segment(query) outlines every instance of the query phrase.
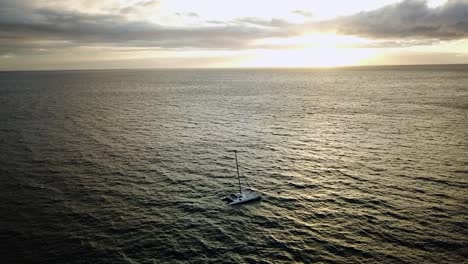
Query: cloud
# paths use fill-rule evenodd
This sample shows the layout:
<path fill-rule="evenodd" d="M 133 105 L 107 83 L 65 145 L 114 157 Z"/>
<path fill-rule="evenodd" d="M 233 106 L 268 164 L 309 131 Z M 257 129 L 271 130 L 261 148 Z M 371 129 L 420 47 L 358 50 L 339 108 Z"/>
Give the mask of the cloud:
<path fill-rule="evenodd" d="M 333 30 L 340 34 L 361 36 L 369 38 L 386 39 L 405 39 L 409 38 L 446 40 L 467 38 L 468 34 L 468 0 L 448 0 L 445 4 L 435 8 L 430 8 L 426 1 L 416 0 L 406 0 L 395 4 L 386 6 L 376 10 L 365 12 L 361 12 L 354 15 L 343 17 L 328 21 L 313 26 L 315 27 L 319 26 L 323 29 Z"/>
<path fill-rule="evenodd" d="M 292 13 L 306 17 L 311 18 L 309 17 L 313 17 L 313 13 L 308 11 L 300 10 L 296 10 L 292 11 Z"/>
<path fill-rule="evenodd" d="M 211 24 L 215 24 L 219 25 L 221 24 L 223 25 L 228 24 L 224 21 L 218 20 L 207 20 L 204 22 Z"/>
<path fill-rule="evenodd" d="M 84 45 L 100 45 L 121 46 L 175 48 L 185 48 L 238 49 L 247 46 L 249 42 L 259 38 L 275 36 L 284 36 L 289 33 L 273 28 L 260 28 L 252 24 L 261 24 L 261 20 L 245 20 L 253 25 L 247 25 L 239 23 L 207 26 L 175 27 L 163 26 L 149 22 L 128 20 L 125 16 L 118 14 L 92 14 L 50 9 L 34 9 L 29 6 L 18 5 L 14 2 L 7 1 L 0 5 L 0 15 L 0 41 L 4 43 L 46 40 L 55 41 L 66 41 L 77 46 Z M 4 52 L 14 52 L 15 45 L 1 45 Z M 272 26 L 281 22 L 273 20 L 266 23 Z M 196 17 L 196 13 L 188 13 L 189 16 Z"/>
<path fill-rule="evenodd" d="M 146 0 L 148 1 L 143 1 L 134 3 L 130 5 L 124 7 L 120 7 L 119 10 L 120 13 L 128 15 L 131 14 L 137 14 L 141 13 L 142 10 L 159 6 L 159 0 Z"/>
<path fill-rule="evenodd" d="M 248 17 L 246 18 L 241 18 L 234 21 L 238 23 L 243 23 L 249 25 L 260 26 L 264 27 L 283 28 L 290 26 L 292 25 L 285 20 L 281 19 L 276 19 L 266 20 L 253 17 Z"/>
<path fill-rule="evenodd" d="M 194 17 L 199 17 L 199 15 L 197 13 L 193 12 L 189 12 L 188 11 L 187 16 Z"/>
<path fill-rule="evenodd" d="M 179 13 L 181 12 L 175 12 L 174 14 L 180 17 L 185 16 L 194 18 L 198 18 L 200 16 L 197 13 L 193 12 Z"/>
<path fill-rule="evenodd" d="M 146 7 L 153 6 L 157 6 L 161 3 L 160 2 L 159 0 L 146 0 L 148 1 L 143 1 L 139 3 L 138 4 L 138 5 Z"/>

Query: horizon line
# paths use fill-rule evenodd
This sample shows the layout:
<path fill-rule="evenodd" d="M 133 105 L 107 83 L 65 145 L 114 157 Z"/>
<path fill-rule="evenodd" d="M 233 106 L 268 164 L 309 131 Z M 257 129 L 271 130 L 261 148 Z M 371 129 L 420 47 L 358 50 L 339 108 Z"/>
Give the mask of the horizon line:
<path fill-rule="evenodd" d="M 466 63 L 452 63 L 430 64 L 390 64 L 368 65 L 354 65 L 332 66 L 303 66 L 291 67 L 287 66 L 285 67 L 269 66 L 255 67 L 257 66 L 249 67 L 153 67 L 131 68 L 81 68 L 59 69 L 20 69 L 4 70 L 0 70 L 0 72 L 4 73 L 9 72 L 31 72 L 74 71 L 107 71 L 140 70 L 231 70 L 260 70 L 264 69 L 266 70 L 283 69 L 287 70 L 288 69 L 295 70 L 293 69 L 304 70 L 308 69 L 315 70 L 325 70 L 342 69 L 384 67 L 413 67 L 436 66 L 468 66 L 468 62 Z"/>

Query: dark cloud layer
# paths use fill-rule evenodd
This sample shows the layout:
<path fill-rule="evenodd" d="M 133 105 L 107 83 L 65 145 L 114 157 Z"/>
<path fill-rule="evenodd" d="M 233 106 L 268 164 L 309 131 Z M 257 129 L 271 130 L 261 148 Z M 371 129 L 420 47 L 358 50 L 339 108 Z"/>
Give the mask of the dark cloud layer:
<path fill-rule="evenodd" d="M 17 1 L 11 0 L 0 0 L 0 54 L 24 52 L 28 49 L 37 50 L 45 45 L 47 49 L 52 49 L 55 41 L 69 47 L 89 46 L 96 45 L 126 47 L 149 47 L 169 49 L 174 48 L 239 49 L 250 48 L 253 41 L 264 38 L 294 36 L 310 31 L 335 31 L 342 34 L 353 35 L 385 40 L 392 39 L 400 43 L 426 43 L 435 40 L 460 39 L 466 38 L 468 33 L 468 0 L 449 0 L 445 5 L 435 8 L 429 8 L 424 0 L 407 0 L 372 11 L 360 13 L 327 21 L 306 23 L 302 25 L 293 25 L 284 20 L 278 19 L 264 20 L 256 18 L 242 18 L 227 22 L 219 21 L 207 21 L 207 25 L 184 27 L 168 27 L 148 22 L 128 20 L 124 13 L 132 12 L 133 6 L 114 14 L 93 14 L 35 7 L 32 0 Z M 149 0 L 141 2 L 139 8 L 149 5 L 157 5 L 158 1 Z M 306 10 L 294 12 L 305 16 L 311 14 Z M 199 18 L 197 13 L 189 13 L 186 15 Z M 415 39 L 421 40 L 416 42 L 410 42 Z M 46 40 L 50 44 L 43 44 Z"/>
<path fill-rule="evenodd" d="M 386 6 L 376 10 L 367 12 L 363 12 L 350 16 L 338 18 L 321 24 L 322 27 L 333 29 L 342 34 L 362 36 L 372 38 L 396 39 L 415 38 L 427 38 L 445 40 L 466 38 L 468 34 L 468 0 L 448 0 L 446 4 L 436 8 L 428 8 L 426 1 L 416 0 L 406 0 L 393 5 Z"/>
<path fill-rule="evenodd" d="M 0 6 L 0 41 L 5 43 L 44 40 L 67 41 L 78 45 L 99 45 L 140 46 L 170 48 L 182 48 L 186 47 L 197 48 L 212 48 L 217 49 L 244 48 L 250 41 L 261 38 L 275 36 L 287 36 L 290 32 L 272 28 L 261 28 L 255 25 L 238 24 L 222 24 L 211 26 L 185 27 L 169 27 L 141 21 L 131 21 L 121 14 L 91 14 L 49 9 L 34 9 L 29 6 L 11 1 L 1 1 Z M 274 25 L 278 22 L 273 20 L 266 23 Z M 195 13 L 190 13 L 189 16 L 195 16 Z M 256 21 L 259 25 L 262 21 Z"/>

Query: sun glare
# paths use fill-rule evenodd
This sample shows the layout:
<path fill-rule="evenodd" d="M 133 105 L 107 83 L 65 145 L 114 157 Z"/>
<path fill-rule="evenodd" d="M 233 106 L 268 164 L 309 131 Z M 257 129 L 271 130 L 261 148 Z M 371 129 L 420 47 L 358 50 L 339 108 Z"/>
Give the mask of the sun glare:
<path fill-rule="evenodd" d="M 254 67 L 330 67 L 354 65 L 359 65 L 364 61 L 376 54 L 375 50 L 366 48 L 356 48 L 356 46 L 368 42 L 364 39 L 350 36 L 342 36 L 327 34 L 311 34 L 287 39 L 274 38 L 259 40 L 256 45 L 266 48 L 255 50 L 250 57 L 243 61 L 241 66 Z"/>

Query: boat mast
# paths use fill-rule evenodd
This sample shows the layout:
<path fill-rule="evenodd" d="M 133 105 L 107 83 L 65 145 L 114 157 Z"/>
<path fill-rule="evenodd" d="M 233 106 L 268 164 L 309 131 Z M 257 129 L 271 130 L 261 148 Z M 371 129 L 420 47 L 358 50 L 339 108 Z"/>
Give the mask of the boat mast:
<path fill-rule="evenodd" d="M 236 163 L 237 172 L 239 184 L 239 190 L 241 194 L 242 192 L 241 185 L 240 176 L 238 163 L 237 156 L 237 150 L 234 150 Z"/>

